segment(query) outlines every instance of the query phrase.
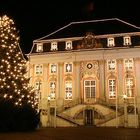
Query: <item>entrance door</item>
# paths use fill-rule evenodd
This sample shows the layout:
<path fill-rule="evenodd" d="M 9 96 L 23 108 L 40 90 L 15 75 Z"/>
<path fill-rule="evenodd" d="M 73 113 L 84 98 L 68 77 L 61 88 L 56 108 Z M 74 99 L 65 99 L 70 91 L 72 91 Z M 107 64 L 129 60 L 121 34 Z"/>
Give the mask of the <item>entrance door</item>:
<path fill-rule="evenodd" d="M 94 80 L 85 80 L 84 83 L 84 98 L 87 99 L 95 98 L 96 94 L 96 81 Z"/>
<path fill-rule="evenodd" d="M 88 126 L 92 126 L 93 124 L 93 110 L 91 109 L 86 109 L 85 112 L 85 125 Z"/>

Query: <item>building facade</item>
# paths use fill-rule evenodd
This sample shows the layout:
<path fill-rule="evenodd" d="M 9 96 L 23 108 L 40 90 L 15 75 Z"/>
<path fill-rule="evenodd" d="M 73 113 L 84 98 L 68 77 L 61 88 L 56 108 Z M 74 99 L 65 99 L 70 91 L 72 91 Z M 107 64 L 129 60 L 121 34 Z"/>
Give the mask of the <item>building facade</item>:
<path fill-rule="evenodd" d="M 132 127 L 136 128 L 139 127 L 140 103 L 140 59 L 140 28 L 136 26 L 116 18 L 113 19 L 108 19 L 87 21 L 73 22 L 44 37 L 34 40 L 31 51 L 28 55 L 28 75 L 30 78 L 30 84 L 35 88 L 35 100 L 41 113 L 41 127 L 60 127 L 92 126 Z"/>

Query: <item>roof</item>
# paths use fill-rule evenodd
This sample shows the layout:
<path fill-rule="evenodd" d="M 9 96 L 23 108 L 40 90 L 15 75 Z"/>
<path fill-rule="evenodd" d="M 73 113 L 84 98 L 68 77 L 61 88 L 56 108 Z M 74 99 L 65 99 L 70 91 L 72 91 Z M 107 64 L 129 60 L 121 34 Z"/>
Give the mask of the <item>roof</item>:
<path fill-rule="evenodd" d="M 41 38 L 35 40 L 35 41 L 44 40 L 57 39 L 62 38 L 66 38 L 79 37 L 86 36 L 84 35 L 88 32 L 91 32 L 95 34 L 96 35 L 106 35 L 110 34 L 127 33 L 136 32 L 140 32 L 140 27 L 138 27 L 134 25 L 124 21 L 117 18 L 111 18 L 111 19 L 93 20 L 88 21 L 72 22 L 69 24 L 47 35 Z"/>

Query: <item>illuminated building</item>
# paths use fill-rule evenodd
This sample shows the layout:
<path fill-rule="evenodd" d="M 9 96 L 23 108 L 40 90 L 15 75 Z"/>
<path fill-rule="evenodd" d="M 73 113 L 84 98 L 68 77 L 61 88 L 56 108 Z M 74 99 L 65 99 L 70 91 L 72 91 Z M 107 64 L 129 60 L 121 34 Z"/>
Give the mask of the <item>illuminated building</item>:
<path fill-rule="evenodd" d="M 36 90 L 36 94 L 39 103 L 38 107 L 41 112 L 41 122 L 43 127 L 52 126 L 50 127 L 67 126 L 77 126 L 84 125 L 97 126 L 134 127 L 138 128 L 139 124 L 138 116 L 140 112 L 140 85 L 140 32 L 140 28 L 136 26 L 116 18 L 111 19 L 95 20 L 89 21 L 73 22 L 57 30 L 46 36 L 33 41 L 33 46 L 30 53 L 28 54 L 29 62 L 29 69 L 28 74 L 31 78 L 30 83 Z"/>

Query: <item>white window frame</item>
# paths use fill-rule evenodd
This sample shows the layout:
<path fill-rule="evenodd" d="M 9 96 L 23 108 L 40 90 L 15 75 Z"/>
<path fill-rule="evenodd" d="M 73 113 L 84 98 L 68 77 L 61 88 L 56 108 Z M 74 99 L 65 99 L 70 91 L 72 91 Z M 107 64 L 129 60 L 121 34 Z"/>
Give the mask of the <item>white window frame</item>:
<path fill-rule="evenodd" d="M 66 45 L 65 49 L 68 50 L 72 50 L 73 49 L 72 45 L 72 41 L 66 41 Z"/>
<path fill-rule="evenodd" d="M 115 71 L 116 69 L 116 59 L 111 59 L 113 60 L 107 60 L 107 65 L 108 71 Z"/>
<path fill-rule="evenodd" d="M 132 71 L 134 67 L 134 63 L 133 58 L 128 58 L 130 59 L 124 59 L 124 63 L 125 71 Z"/>
<path fill-rule="evenodd" d="M 72 91 L 73 89 L 72 80 L 68 80 L 70 81 L 65 81 L 65 100 L 72 100 L 73 92 Z"/>
<path fill-rule="evenodd" d="M 57 42 L 51 42 L 51 51 L 57 51 L 58 49 L 58 47 Z"/>
<path fill-rule="evenodd" d="M 115 99 L 116 97 L 116 87 L 117 89 L 116 83 L 116 79 L 113 78 L 111 79 L 112 78 L 108 79 L 108 89 L 109 99 Z"/>
<path fill-rule="evenodd" d="M 51 65 L 50 63 L 50 74 L 56 74 L 57 73 L 58 65 L 56 63 L 52 63 Z M 52 67 L 55 67 L 56 65 L 56 70 L 55 72 L 55 68 Z M 53 68 L 53 69 L 52 70 L 52 68 Z"/>
<path fill-rule="evenodd" d="M 135 95 L 134 90 L 134 78 L 130 77 L 126 78 L 125 79 L 125 87 L 127 98 L 131 98 L 134 97 L 134 93 Z"/>
<path fill-rule="evenodd" d="M 93 98 L 97 97 L 96 96 L 96 80 L 85 80 L 84 83 L 84 95 L 86 99 Z M 95 92 L 94 93 L 90 92 L 92 91 L 92 87 L 93 88 Z M 89 83 L 89 85 L 85 85 L 87 84 L 88 81 Z M 92 82 L 94 82 L 93 86 L 92 83 Z M 86 92 L 89 91 L 89 93 Z M 88 94 L 89 94 L 89 95 L 88 96 Z"/>
<path fill-rule="evenodd" d="M 73 71 L 73 63 L 71 62 L 69 63 L 65 63 L 64 68 L 65 73 L 72 73 Z M 70 69 L 70 70 L 69 71 L 69 69 Z"/>
<path fill-rule="evenodd" d="M 123 45 L 128 46 L 126 45 L 131 45 L 131 37 L 129 36 L 124 36 L 123 39 Z"/>
<path fill-rule="evenodd" d="M 41 90 L 42 86 L 42 83 L 40 82 L 35 82 L 35 90 Z"/>
<path fill-rule="evenodd" d="M 36 53 L 37 52 L 43 52 L 43 44 L 41 43 L 37 43 Z"/>
<path fill-rule="evenodd" d="M 55 100 L 56 98 L 56 81 L 50 81 L 50 86 L 49 84 L 50 90 L 50 98 L 51 100 Z M 53 86 L 52 87 L 52 85 L 53 85 Z"/>
<path fill-rule="evenodd" d="M 35 74 L 38 75 L 42 75 L 43 73 L 43 65 L 41 64 L 37 64 L 39 65 L 35 65 Z"/>
<path fill-rule="evenodd" d="M 107 41 L 107 46 L 110 47 L 114 47 L 115 45 L 115 40 L 112 36 L 111 38 L 108 38 Z"/>
<path fill-rule="evenodd" d="M 35 86 L 34 87 L 35 91 L 35 95 L 34 96 L 35 102 L 39 103 L 39 102 L 41 98 L 41 97 L 42 83 L 40 82 L 35 82 Z"/>

